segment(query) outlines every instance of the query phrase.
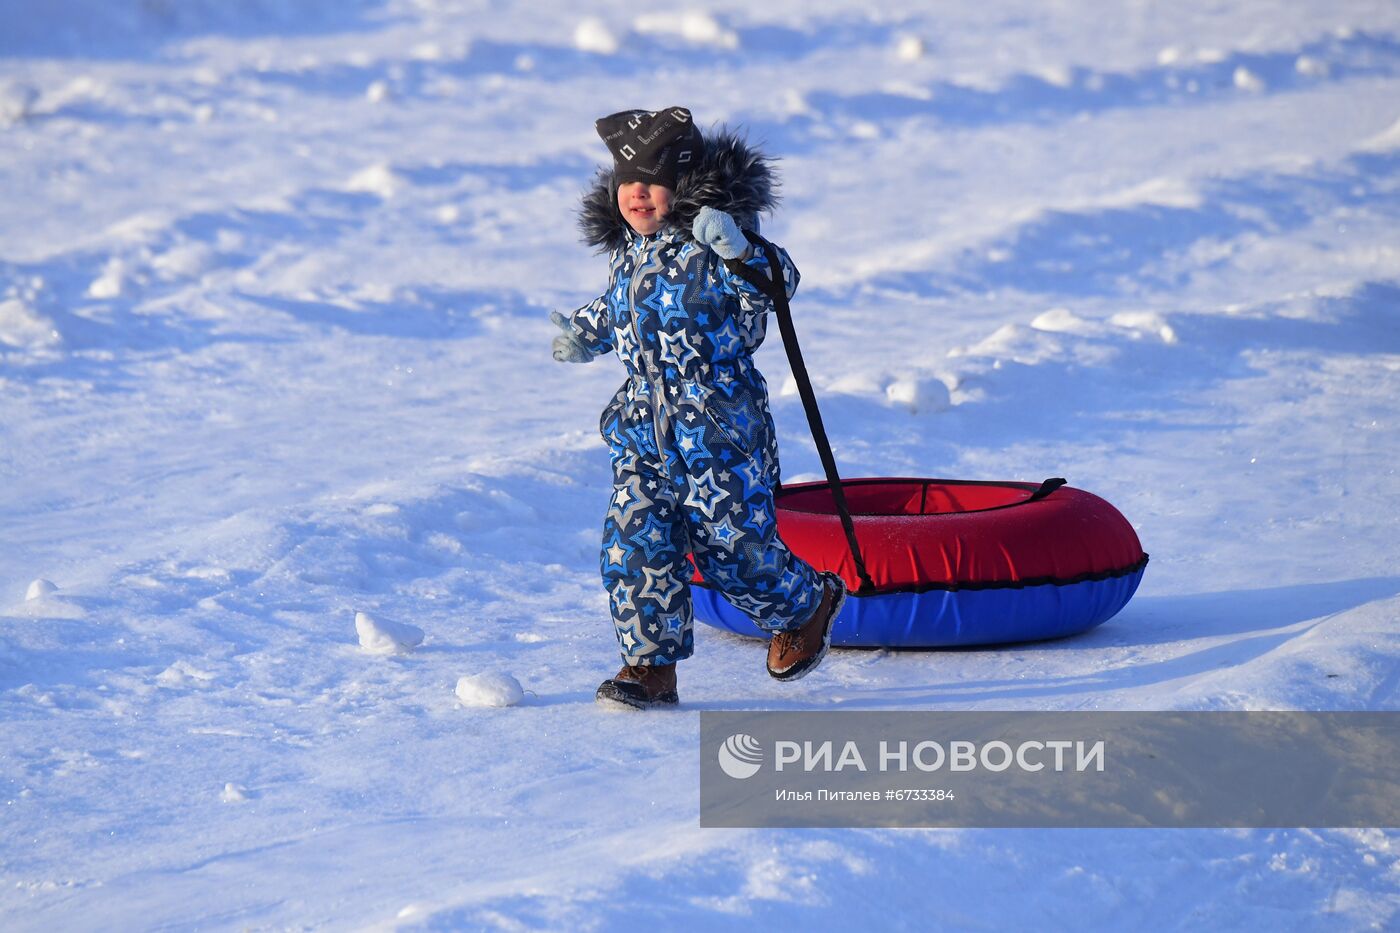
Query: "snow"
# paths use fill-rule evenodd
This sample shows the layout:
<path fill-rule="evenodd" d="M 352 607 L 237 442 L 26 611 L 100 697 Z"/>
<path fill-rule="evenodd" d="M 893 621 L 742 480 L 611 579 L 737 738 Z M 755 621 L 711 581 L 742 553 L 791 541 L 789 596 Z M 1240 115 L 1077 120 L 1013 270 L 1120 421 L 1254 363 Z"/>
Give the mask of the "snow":
<path fill-rule="evenodd" d="M 61 339 L 52 321 L 37 311 L 30 303 L 19 297 L 11 297 L 0 302 L 0 343 L 19 349 L 37 349 L 58 343 Z"/>
<path fill-rule="evenodd" d="M 402 654 L 409 653 L 423 642 L 425 635 L 423 630 L 410 624 L 358 611 L 353 619 L 360 647 L 367 652 L 374 654 Z"/>
<path fill-rule="evenodd" d="M 247 789 L 240 785 L 230 782 L 225 784 L 219 798 L 223 803 L 242 803 L 248 800 L 248 796 Z"/>
<path fill-rule="evenodd" d="M 37 90 L 19 80 L 0 81 L 0 128 L 19 122 L 30 116 L 38 97 Z"/>
<path fill-rule="evenodd" d="M 916 61 L 924 57 L 927 53 L 927 46 L 922 37 L 909 34 L 905 34 L 897 37 L 895 53 L 898 58 L 905 61 Z"/>
<path fill-rule="evenodd" d="M 1229 831 L 712 831 L 697 826 L 696 714 L 703 709 L 1398 709 L 1400 701 L 1397 397 L 1400 389 L 1400 13 L 1390 1 L 948 4 L 886 12 L 845 0 L 708 3 L 682 11 L 464 0 L 184 0 L 58 0 L 0 5 L 0 530 L 0 923 L 6 930 L 211 928 L 610 929 L 649 915 L 676 929 L 849 927 L 876 915 L 889 927 L 1391 929 L 1400 917 L 1400 838 L 1393 829 Z M 846 473 L 1034 480 L 1060 475 L 1118 505 L 1153 556 L 1139 594 L 1118 618 L 1068 641 L 955 652 L 841 651 L 796 685 L 766 678 L 761 646 L 700 627 L 673 714 L 606 715 L 591 694 L 619 665 L 596 560 L 610 473 L 596 418 L 622 377 L 615 360 L 569 367 L 550 360 L 548 311 L 576 308 L 602 289 L 603 261 L 577 242 L 573 210 L 603 152 L 591 121 L 618 108 L 673 105 L 744 128 L 782 159 L 784 206 L 765 227 L 804 271 L 793 311 L 838 460 Z M 787 481 L 820 473 L 775 328 L 758 360 L 771 386 Z M 407 626 L 430 634 L 410 653 L 372 654 L 350 632 L 357 616 Z M 499 676 L 488 693 L 518 705 L 483 708 L 461 696 Z"/>
<path fill-rule="evenodd" d="M 601 19 L 589 17 L 579 21 L 575 29 L 574 36 L 575 45 L 582 51 L 596 53 L 602 55 L 612 55 L 617 53 L 620 47 L 619 42 L 608 27 Z"/>
<path fill-rule="evenodd" d="M 672 34 L 692 44 L 732 50 L 739 48 L 740 42 L 738 34 L 722 25 L 712 14 L 698 10 L 687 10 L 678 14 L 671 13 L 643 14 L 636 19 L 635 28 L 639 34 Z"/>
<path fill-rule="evenodd" d="M 58 590 L 57 585 L 48 580 L 39 578 L 32 581 L 27 588 L 25 597 L 26 601 L 43 600 Z"/>
<path fill-rule="evenodd" d="M 524 691 L 520 683 L 512 674 L 498 671 L 491 671 L 473 675 L 462 676 L 457 682 L 455 694 L 465 707 L 506 707 L 519 705 L 524 700 Z"/>

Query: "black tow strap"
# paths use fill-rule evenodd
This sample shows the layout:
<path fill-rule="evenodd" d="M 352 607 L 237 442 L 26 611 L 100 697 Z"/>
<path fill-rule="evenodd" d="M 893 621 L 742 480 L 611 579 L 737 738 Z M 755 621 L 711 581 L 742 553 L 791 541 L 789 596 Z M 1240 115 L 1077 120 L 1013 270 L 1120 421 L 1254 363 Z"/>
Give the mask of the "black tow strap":
<path fill-rule="evenodd" d="M 842 524 L 861 584 L 856 594 L 873 593 L 875 585 L 867 572 L 841 482 L 806 367 L 804 363 L 796 335 L 776 247 L 751 231 L 743 231 L 753 247 L 763 250 L 773 278 L 767 280 L 756 270 L 738 259 L 724 260 L 728 269 L 752 285 L 772 300 L 777 316 L 783 343 L 808 421 Z"/>
<path fill-rule="evenodd" d="M 1044 480 L 1040 486 L 1026 501 L 1027 503 L 1037 501 L 1044 498 L 1057 489 L 1067 484 L 1067 480 L 1060 477 L 1055 477 Z"/>

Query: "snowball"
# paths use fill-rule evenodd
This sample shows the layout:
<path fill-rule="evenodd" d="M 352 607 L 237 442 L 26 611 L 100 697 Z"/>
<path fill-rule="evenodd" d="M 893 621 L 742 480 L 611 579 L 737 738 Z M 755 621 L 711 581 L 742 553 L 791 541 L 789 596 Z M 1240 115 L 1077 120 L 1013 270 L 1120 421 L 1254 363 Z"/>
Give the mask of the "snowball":
<path fill-rule="evenodd" d="M 1109 318 L 1109 323 L 1118 327 L 1156 336 L 1165 344 L 1172 345 L 1177 343 L 1178 338 L 1173 328 L 1158 313 L 1147 311 L 1137 311 L 1135 312 L 1119 312 Z"/>
<path fill-rule="evenodd" d="M 850 135 L 854 138 L 859 139 L 872 140 L 879 139 L 881 135 L 880 129 L 878 125 L 870 121 L 864 120 L 856 120 L 851 125 L 849 129 Z"/>
<path fill-rule="evenodd" d="M 1233 82 L 1236 88 L 1246 91 L 1255 93 L 1263 91 L 1266 85 L 1262 78 L 1244 66 L 1238 66 L 1235 70 L 1233 76 Z"/>
<path fill-rule="evenodd" d="M 0 81 L 0 127 L 19 122 L 30 115 L 38 94 L 33 87 L 26 84 Z"/>
<path fill-rule="evenodd" d="M 1074 82 L 1074 74 L 1068 66 L 1062 65 L 1047 65 L 1036 70 L 1035 74 L 1048 84 L 1060 88 L 1071 88 Z"/>
<path fill-rule="evenodd" d="M 57 585 L 46 579 L 39 578 L 32 581 L 29 585 L 27 590 L 25 600 L 30 601 L 43 598 L 57 591 L 58 589 Z"/>
<path fill-rule="evenodd" d="M 646 14 L 637 19 L 635 25 L 639 33 L 674 33 L 690 43 L 733 49 L 739 46 L 738 34 L 724 28 L 710 14 L 700 11 L 687 11 L 678 17 L 670 13 Z"/>
<path fill-rule="evenodd" d="M 519 682 L 511 674 L 503 672 L 486 672 L 481 674 L 464 676 L 458 680 L 455 693 L 463 705 L 470 707 L 504 707 L 517 705 L 524 699 L 524 692 Z"/>
<path fill-rule="evenodd" d="M 226 783 L 220 795 L 220 800 L 225 803 L 231 803 L 244 802 L 248 800 L 246 788 L 240 785 L 232 783 Z"/>
<path fill-rule="evenodd" d="M 377 618 L 363 612 L 356 612 L 355 624 L 360 646 L 363 650 L 378 654 L 406 653 L 421 644 L 424 638 L 424 631 L 411 625 L 382 618 Z"/>
<path fill-rule="evenodd" d="M 1079 316 L 1066 308 L 1057 307 L 1047 310 L 1033 319 L 1030 326 L 1037 330 L 1051 332 L 1075 334 L 1082 336 L 1093 336 L 1099 334 L 1102 328 L 1093 322 Z"/>
<path fill-rule="evenodd" d="M 1308 55 L 1300 55 L 1295 62 L 1295 71 L 1301 75 L 1311 77 L 1326 77 L 1330 72 L 1330 67 L 1326 62 Z"/>
<path fill-rule="evenodd" d="M 126 267 L 124 262 L 118 258 L 113 257 L 107 263 L 101 276 L 90 284 L 87 290 L 88 297 L 101 300 L 119 297 L 124 290 L 126 278 Z"/>
<path fill-rule="evenodd" d="M 904 405 L 912 411 L 917 409 L 919 390 L 919 384 L 917 380 L 911 379 L 899 379 L 886 386 L 886 398 L 893 404 Z"/>
<path fill-rule="evenodd" d="M 578 23 L 574 33 L 574 44 L 581 51 L 607 55 L 614 55 L 620 47 L 618 41 L 603 22 L 596 18 L 586 18 Z"/>
<path fill-rule="evenodd" d="M 345 185 L 348 191 L 372 193 L 386 199 L 393 197 L 401 183 L 400 177 L 384 162 L 367 167 L 351 177 Z"/>
<path fill-rule="evenodd" d="M 926 53 L 926 45 L 923 39 L 916 35 L 906 34 L 900 36 L 896 44 L 896 57 L 903 61 L 915 61 L 923 58 Z"/>
<path fill-rule="evenodd" d="M 83 619 L 87 613 L 79 606 L 65 599 L 59 594 L 57 585 L 46 579 L 37 578 L 28 585 L 24 601 L 7 608 L 0 608 L 0 614 L 33 619 Z"/>
<path fill-rule="evenodd" d="M 380 103 L 386 100 L 390 97 L 390 89 L 388 83 L 382 80 L 376 80 L 369 85 L 365 95 L 367 100 L 372 103 Z"/>
<path fill-rule="evenodd" d="M 936 378 L 929 379 L 899 378 L 892 382 L 886 387 L 885 394 L 890 404 L 906 407 L 912 414 L 921 411 L 945 411 L 951 406 L 951 397 L 948 389 L 944 382 Z"/>
<path fill-rule="evenodd" d="M 159 674 L 156 678 L 157 684 L 163 687 L 172 688 L 188 686 L 207 686 L 213 683 L 216 677 L 213 673 L 199 669 L 185 661 L 181 660 L 173 663 Z"/>

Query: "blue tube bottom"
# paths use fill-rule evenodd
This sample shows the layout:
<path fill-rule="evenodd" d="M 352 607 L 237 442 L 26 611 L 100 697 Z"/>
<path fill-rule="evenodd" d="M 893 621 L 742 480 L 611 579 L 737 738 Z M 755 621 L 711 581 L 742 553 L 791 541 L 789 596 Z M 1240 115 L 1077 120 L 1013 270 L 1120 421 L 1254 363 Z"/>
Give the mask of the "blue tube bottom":
<path fill-rule="evenodd" d="M 970 589 L 887 593 L 848 598 L 833 628 L 832 645 L 848 647 L 924 648 L 998 644 L 1059 638 L 1093 629 L 1119 612 L 1134 595 L 1146 567 L 1122 576 L 1069 584 L 1047 584 L 1018 588 Z M 695 618 L 716 628 L 755 638 L 768 638 L 749 618 L 710 587 L 692 586 Z"/>

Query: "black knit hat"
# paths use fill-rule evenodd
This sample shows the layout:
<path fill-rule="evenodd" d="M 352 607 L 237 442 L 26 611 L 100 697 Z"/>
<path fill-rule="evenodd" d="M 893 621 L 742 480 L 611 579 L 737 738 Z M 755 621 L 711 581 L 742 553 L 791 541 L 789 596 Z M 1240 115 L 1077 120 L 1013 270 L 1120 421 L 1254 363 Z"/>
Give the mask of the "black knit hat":
<path fill-rule="evenodd" d="M 687 108 L 673 107 L 654 112 L 641 110 L 622 111 L 599 119 L 595 124 L 598 133 L 614 157 L 614 180 L 619 185 L 635 181 L 661 185 L 674 189 L 680 176 L 699 164 L 704 154 L 704 141 Z"/>

